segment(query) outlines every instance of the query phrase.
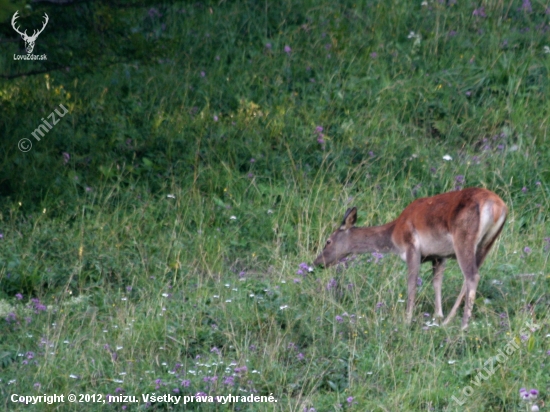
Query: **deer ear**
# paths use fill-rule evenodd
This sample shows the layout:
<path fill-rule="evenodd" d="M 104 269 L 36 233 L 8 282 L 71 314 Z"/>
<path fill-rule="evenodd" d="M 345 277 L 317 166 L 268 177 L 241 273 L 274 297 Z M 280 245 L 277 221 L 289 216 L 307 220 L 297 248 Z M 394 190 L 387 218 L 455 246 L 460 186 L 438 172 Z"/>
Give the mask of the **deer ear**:
<path fill-rule="evenodd" d="M 341 230 L 347 230 L 354 226 L 356 222 L 357 218 L 357 207 L 348 208 L 344 216 L 344 218 L 342 222 Z"/>

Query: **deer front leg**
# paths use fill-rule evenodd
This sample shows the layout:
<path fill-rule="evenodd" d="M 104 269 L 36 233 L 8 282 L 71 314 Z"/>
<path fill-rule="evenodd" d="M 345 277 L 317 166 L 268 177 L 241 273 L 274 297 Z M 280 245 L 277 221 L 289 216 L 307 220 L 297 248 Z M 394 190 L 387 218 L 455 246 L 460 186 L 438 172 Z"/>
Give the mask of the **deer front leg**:
<path fill-rule="evenodd" d="M 441 291 L 442 287 L 443 275 L 445 268 L 446 259 L 441 258 L 433 260 L 433 285 L 435 293 L 435 312 L 434 317 L 439 318 L 443 318 L 442 303 Z"/>
<path fill-rule="evenodd" d="M 407 280 L 408 290 L 407 306 L 406 311 L 406 323 L 410 324 L 412 320 L 413 312 L 414 308 L 417 285 L 418 276 L 420 267 L 421 257 L 420 252 L 412 244 L 407 251 L 406 258 L 408 269 L 408 276 Z"/>

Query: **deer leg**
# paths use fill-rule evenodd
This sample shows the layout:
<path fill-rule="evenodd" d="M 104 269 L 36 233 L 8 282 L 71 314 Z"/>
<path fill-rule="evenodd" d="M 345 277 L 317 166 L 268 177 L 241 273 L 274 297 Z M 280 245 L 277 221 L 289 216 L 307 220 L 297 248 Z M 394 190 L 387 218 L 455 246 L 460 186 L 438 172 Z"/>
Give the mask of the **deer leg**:
<path fill-rule="evenodd" d="M 408 277 L 407 281 L 408 289 L 408 293 L 406 313 L 406 323 L 409 324 L 411 323 L 414 308 L 418 277 L 420 266 L 421 260 L 421 256 L 419 252 L 412 244 L 407 251 L 406 258 L 408 269 Z"/>
<path fill-rule="evenodd" d="M 453 307 L 445 320 L 443 321 L 442 325 L 447 325 L 454 317 L 465 295 L 466 291 L 466 281 L 464 281 L 463 284 L 462 288 Z"/>
<path fill-rule="evenodd" d="M 479 278 L 478 267 L 476 263 L 478 254 L 475 235 L 469 236 L 467 233 L 462 236 L 458 236 L 461 242 L 455 246 L 456 257 L 464 277 L 464 281 L 462 289 L 452 310 L 444 324 L 447 324 L 455 314 L 463 297 L 465 300 L 465 304 L 462 322 L 462 329 L 466 329 L 470 318 L 472 314 L 472 309 L 474 304 Z"/>
<path fill-rule="evenodd" d="M 442 303 L 441 293 L 443 277 L 443 273 L 445 269 L 445 265 L 446 261 L 444 258 L 433 260 L 433 285 L 435 293 L 435 318 L 443 318 Z"/>

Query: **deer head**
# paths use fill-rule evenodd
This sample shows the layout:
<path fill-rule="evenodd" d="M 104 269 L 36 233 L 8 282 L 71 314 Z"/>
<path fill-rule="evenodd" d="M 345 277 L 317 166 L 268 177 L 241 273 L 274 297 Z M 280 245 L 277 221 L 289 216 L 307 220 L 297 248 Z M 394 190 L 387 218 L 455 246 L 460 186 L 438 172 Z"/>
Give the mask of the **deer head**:
<path fill-rule="evenodd" d="M 341 226 L 330 235 L 321 254 L 314 260 L 314 265 L 322 265 L 327 267 L 337 262 L 342 258 L 348 255 L 352 252 L 354 243 L 350 229 L 355 225 L 357 218 L 357 209 L 354 207 L 348 209 L 345 214 Z"/>
<path fill-rule="evenodd" d="M 35 44 L 35 42 L 39 34 L 43 31 L 47 24 L 49 20 L 48 14 L 44 13 L 45 20 L 41 29 L 39 30 L 34 30 L 32 36 L 28 36 L 26 32 L 21 32 L 16 25 L 16 20 L 19 16 L 18 15 L 18 11 L 16 11 L 12 18 L 12 26 L 17 33 L 21 35 L 22 38 L 25 42 L 25 47 L 28 54 L 32 54 Z"/>

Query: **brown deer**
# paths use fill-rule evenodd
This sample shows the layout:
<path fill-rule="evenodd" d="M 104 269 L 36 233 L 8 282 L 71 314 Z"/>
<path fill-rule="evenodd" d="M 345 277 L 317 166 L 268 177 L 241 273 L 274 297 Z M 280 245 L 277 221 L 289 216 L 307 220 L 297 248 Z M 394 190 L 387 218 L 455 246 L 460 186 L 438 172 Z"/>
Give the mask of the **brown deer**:
<path fill-rule="evenodd" d="M 449 324 L 465 296 L 465 305 L 461 329 L 466 329 L 471 316 L 479 280 L 479 268 L 503 228 L 507 214 L 507 207 L 500 197 L 487 189 L 479 188 L 468 188 L 462 190 L 441 194 L 431 197 L 417 199 L 407 206 L 396 220 L 381 226 L 365 227 L 353 227 L 357 219 L 357 208 L 347 209 L 341 226 L 331 234 L 321 254 L 315 259 L 314 264 L 326 267 L 336 263 L 342 258 L 352 253 L 389 252 L 397 254 L 408 264 L 408 296 L 406 312 L 406 323 L 411 324 L 420 265 L 424 262 L 431 261 L 433 266 L 433 284 L 435 292 L 435 317 L 443 318 L 441 290 L 446 258 L 456 258 L 464 276 L 464 283 L 457 299 L 443 325 Z"/>

